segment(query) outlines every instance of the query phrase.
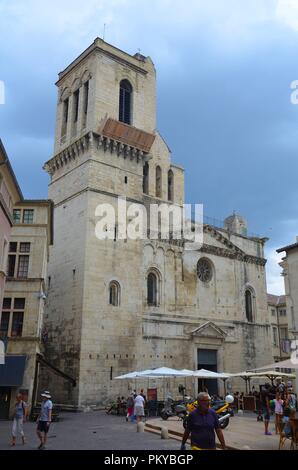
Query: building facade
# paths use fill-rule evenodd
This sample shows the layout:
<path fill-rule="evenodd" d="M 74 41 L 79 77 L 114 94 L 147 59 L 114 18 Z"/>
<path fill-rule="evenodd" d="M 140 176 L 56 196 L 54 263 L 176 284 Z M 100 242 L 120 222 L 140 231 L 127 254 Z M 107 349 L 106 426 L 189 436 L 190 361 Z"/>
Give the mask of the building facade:
<path fill-rule="evenodd" d="M 52 213 L 52 202 L 44 200 L 25 200 L 20 190 L 7 156 L 0 140 L 0 152 L 2 164 L 0 168 L 0 195 L 1 209 L 0 214 L 1 284 L 0 342 L 5 348 L 4 363 L 0 363 L 0 419 L 7 418 L 13 414 L 16 394 L 21 391 L 25 400 L 31 405 L 33 398 L 34 386 L 37 390 L 37 369 L 38 355 L 42 353 L 42 331 L 44 304 L 46 299 L 47 267 L 49 247 L 53 240 Z"/>
<path fill-rule="evenodd" d="M 286 253 L 280 264 L 284 280 L 288 318 L 288 325 L 289 339 L 291 343 L 291 351 L 290 356 L 297 360 L 298 342 L 298 236 L 295 243 L 281 248 L 277 250 L 277 253 Z M 296 375 L 296 391 L 298 388 L 298 378 Z"/>
<path fill-rule="evenodd" d="M 280 264 L 283 270 L 282 273 L 284 280 L 286 299 L 287 309 L 288 313 L 289 333 L 289 338 L 292 340 L 298 340 L 298 236 L 296 242 L 297 243 L 278 249 L 276 253 L 286 253 Z"/>
<path fill-rule="evenodd" d="M 22 193 L 20 189 L 13 171 L 3 144 L 0 138 L 0 305 L 2 305 L 4 293 L 9 242 L 13 223 L 13 207 L 16 202 L 23 199 Z"/>
<path fill-rule="evenodd" d="M 272 334 L 273 356 L 275 362 L 277 362 L 288 359 L 290 356 L 291 346 L 289 336 L 288 313 L 287 315 L 286 295 L 276 296 L 278 295 L 267 294 L 268 304 L 269 316 L 271 316 Z"/>
<path fill-rule="evenodd" d="M 247 221 L 235 214 L 227 218 L 221 229 L 204 223 L 202 246 L 186 243 L 184 238 L 156 236 L 121 239 L 123 225 L 131 223 L 136 216 L 136 203 L 149 210 L 152 205 L 181 208 L 184 203 L 184 169 L 172 162 L 170 149 L 156 128 L 156 72 L 151 59 L 138 54 L 131 56 L 97 38 L 92 45 L 59 74 L 57 117 L 54 155 L 44 166 L 50 176 L 49 197 L 54 203 L 54 245 L 50 248 L 49 269 L 50 284 L 45 315 L 48 338 L 45 348 L 47 359 L 56 367 L 77 380 L 76 387 L 44 372 L 40 384 L 55 393 L 55 401 L 81 407 L 102 403 L 121 393 L 126 393 L 130 385 L 112 378 L 123 373 L 165 365 L 170 367 L 194 369 L 203 367 L 217 371 L 237 372 L 272 362 L 271 324 L 267 304 L 264 246 L 266 239 L 247 236 Z M 115 209 L 115 223 L 102 222 L 105 204 Z M 119 197 L 126 199 L 127 211 L 119 210 Z M 101 240 L 98 234 L 100 226 L 108 236 Z M 147 233 L 143 226 L 142 234 Z"/>

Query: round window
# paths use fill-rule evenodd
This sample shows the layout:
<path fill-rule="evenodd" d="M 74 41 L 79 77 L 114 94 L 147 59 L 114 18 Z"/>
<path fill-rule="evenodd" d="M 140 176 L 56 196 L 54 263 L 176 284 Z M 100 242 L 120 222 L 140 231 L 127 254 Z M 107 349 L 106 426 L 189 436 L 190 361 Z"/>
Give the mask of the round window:
<path fill-rule="evenodd" d="M 204 258 L 198 261 L 197 268 L 197 273 L 198 277 L 201 281 L 206 283 L 211 281 L 212 277 L 212 266 L 209 260 L 208 260 Z"/>

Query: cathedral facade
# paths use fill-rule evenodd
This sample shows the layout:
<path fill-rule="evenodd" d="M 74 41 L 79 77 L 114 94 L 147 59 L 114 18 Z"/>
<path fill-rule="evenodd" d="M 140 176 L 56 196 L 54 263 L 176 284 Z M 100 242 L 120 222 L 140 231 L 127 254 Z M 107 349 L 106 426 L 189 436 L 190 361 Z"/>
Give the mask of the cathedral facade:
<path fill-rule="evenodd" d="M 217 228 L 208 224 L 203 225 L 203 244 L 186 250 L 184 239 L 168 238 L 121 239 L 118 235 L 120 228 L 117 216 L 113 236 L 102 239 L 96 236 L 98 208 L 108 204 L 117 210 L 119 197 L 125 197 L 127 204 L 140 204 L 148 209 L 152 204 L 184 206 L 184 169 L 172 163 L 169 147 L 156 128 L 156 72 L 151 59 L 138 53 L 132 56 L 96 38 L 92 45 L 59 74 L 56 131 L 54 156 L 44 166 L 50 176 L 49 197 L 54 203 L 54 244 L 50 249 L 45 323 L 48 333 L 48 340 L 45 345 L 45 356 L 55 367 L 76 380 L 76 386 L 44 373 L 40 382 L 55 395 L 55 402 L 80 407 L 102 403 L 128 389 L 126 384 L 113 378 L 128 372 L 162 366 L 192 369 L 203 368 L 228 372 L 237 372 L 272 362 L 271 328 L 267 305 L 264 247 L 266 239 L 247 236 L 246 220 L 236 214 L 226 219 L 223 227 Z"/>

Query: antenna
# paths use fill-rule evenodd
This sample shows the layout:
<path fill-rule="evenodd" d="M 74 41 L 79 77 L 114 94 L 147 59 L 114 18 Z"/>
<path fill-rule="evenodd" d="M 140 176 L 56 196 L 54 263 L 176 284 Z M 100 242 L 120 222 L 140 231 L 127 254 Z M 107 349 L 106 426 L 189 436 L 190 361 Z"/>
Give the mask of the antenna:
<path fill-rule="evenodd" d="M 103 41 L 105 41 L 105 37 L 106 27 L 106 23 L 104 23 L 103 37 Z"/>

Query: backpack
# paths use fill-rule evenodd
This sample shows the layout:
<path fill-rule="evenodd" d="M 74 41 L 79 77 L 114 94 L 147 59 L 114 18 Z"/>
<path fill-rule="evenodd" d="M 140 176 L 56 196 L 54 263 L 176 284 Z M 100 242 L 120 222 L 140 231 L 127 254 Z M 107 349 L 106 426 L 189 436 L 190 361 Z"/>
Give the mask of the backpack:
<path fill-rule="evenodd" d="M 295 410 L 296 412 L 296 398 L 295 396 L 291 394 L 290 397 L 288 405 L 288 407 L 291 411 Z"/>

